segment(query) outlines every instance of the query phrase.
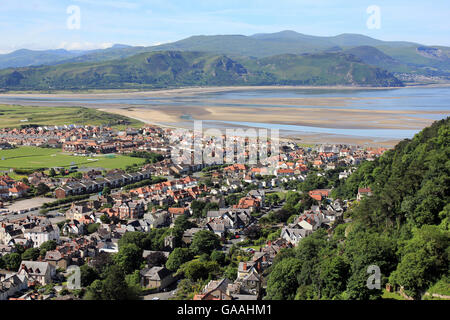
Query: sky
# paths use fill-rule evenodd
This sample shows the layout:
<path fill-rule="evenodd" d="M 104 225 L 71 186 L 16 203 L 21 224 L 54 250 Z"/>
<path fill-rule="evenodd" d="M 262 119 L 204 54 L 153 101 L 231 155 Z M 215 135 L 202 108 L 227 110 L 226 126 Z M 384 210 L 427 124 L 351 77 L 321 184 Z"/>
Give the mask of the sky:
<path fill-rule="evenodd" d="M 343 33 L 358 33 L 384 40 L 397 40 L 417 42 L 426 45 L 443 45 L 450 46 L 450 1 L 446 0 L 421 1 L 415 0 L 259 0 L 118 0 L 0 0 L 0 53 L 6 53 L 23 48 L 38 50 L 62 48 L 69 50 L 84 50 L 108 47 L 116 43 L 148 46 L 176 41 L 194 35 L 237 34 L 247 35 L 292 30 L 306 34 L 322 36 L 331 36 Z"/>

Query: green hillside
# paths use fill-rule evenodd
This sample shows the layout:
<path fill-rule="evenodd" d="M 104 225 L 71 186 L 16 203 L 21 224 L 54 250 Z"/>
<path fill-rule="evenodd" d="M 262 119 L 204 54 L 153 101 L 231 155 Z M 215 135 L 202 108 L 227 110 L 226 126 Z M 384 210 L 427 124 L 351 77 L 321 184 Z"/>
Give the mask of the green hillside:
<path fill-rule="evenodd" d="M 358 34 L 344 34 L 328 37 L 312 36 L 290 31 L 282 31 L 277 33 L 261 34 L 256 34 L 252 36 L 234 35 L 194 36 L 176 42 L 150 47 L 138 47 L 112 48 L 89 53 L 66 61 L 69 62 L 95 62 L 128 57 L 136 54 L 145 52 L 173 50 L 180 51 L 197 51 L 228 55 L 233 58 L 240 57 L 252 57 L 261 58 L 285 54 L 292 54 L 317 53 L 333 51 L 334 52 L 354 50 L 355 55 L 367 63 L 385 69 L 390 72 L 400 72 L 413 73 L 431 76 L 450 77 L 450 48 L 440 46 L 427 47 L 416 43 L 401 41 L 384 41 Z M 372 52 L 377 57 L 384 53 L 382 60 L 387 60 L 382 63 L 369 63 L 365 59 L 370 59 Z"/>
<path fill-rule="evenodd" d="M 359 46 L 343 51 L 347 54 L 351 54 L 360 59 L 365 63 L 371 65 L 393 72 L 414 72 L 418 70 L 415 68 L 399 61 L 386 54 L 374 47 L 370 46 Z"/>
<path fill-rule="evenodd" d="M 303 55 L 281 55 L 262 59 L 240 58 L 231 58 L 224 55 L 218 55 L 196 52 L 165 51 L 139 54 L 125 59 L 94 63 L 72 63 L 60 65 L 0 70 L 0 88 L 8 90 L 45 90 L 68 89 L 72 90 L 89 89 L 146 88 L 160 88 L 186 86 L 280 85 L 284 84 L 299 85 L 399 86 L 403 84 L 386 71 L 370 66 L 351 56 L 339 53 L 327 53 Z"/>
<path fill-rule="evenodd" d="M 390 72 L 401 72 L 432 76 L 450 77 L 450 48 L 442 46 L 424 46 L 413 42 L 397 41 L 383 41 L 359 34 L 344 34 L 328 37 L 307 35 L 288 30 L 275 33 L 257 34 L 251 36 L 237 35 L 228 35 L 194 36 L 171 43 L 148 47 L 138 46 L 115 45 L 110 48 L 80 52 L 60 50 L 39 51 L 19 50 L 9 54 L 0 55 L 0 69 L 10 67 L 20 67 L 69 63 L 87 63 L 102 62 L 128 58 L 139 54 L 160 51 L 206 52 L 215 55 L 225 55 L 233 59 L 244 57 L 264 58 L 284 54 L 309 54 L 329 52 L 346 52 L 350 50 L 365 62 L 385 69 Z M 365 60 L 373 60 L 372 53 L 376 55 L 374 63 L 370 63 Z M 377 57 L 383 58 L 381 62 L 376 60 Z M 390 58 L 396 63 L 389 62 Z M 380 57 L 381 52 L 384 56 Z"/>
<path fill-rule="evenodd" d="M 332 195 L 342 199 L 355 198 L 359 187 L 372 187 L 373 195 L 353 204 L 346 217 L 348 222 L 335 226 L 331 235 L 322 229 L 301 240 L 297 248 L 284 250 L 277 259 L 268 275 L 267 288 L 267 299 L 380 299 L 383 295 L 383 288 L 388 282 L 397 288 L 403 287 L 406 294 L 416 299 L 422 298 L 426 292 L 444 294 L 448 292 L 450 268 L 450 118 L 436 122 L 416 135 L 412 140 L 405 140 L 373 162 L 364 162 Z M 373 265 L 379 267 L 381 274 L 381 289 L 371 289 L 367 287 L 368 267 Z"/>

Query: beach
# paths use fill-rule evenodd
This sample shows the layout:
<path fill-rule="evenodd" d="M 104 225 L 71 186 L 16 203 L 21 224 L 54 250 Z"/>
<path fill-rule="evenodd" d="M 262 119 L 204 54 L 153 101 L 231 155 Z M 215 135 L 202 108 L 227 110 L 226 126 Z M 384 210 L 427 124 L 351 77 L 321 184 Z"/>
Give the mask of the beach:
<path fill-rule="evenodd" d="M 293 86 L 260 86 L 258 87 L 204 87 L 169 89 L 146 91 L 100 91 L 85 93 L 60 92 L 55 94 L 41 93 L 22 94 L 12 93 L 0 94 L 0 104 L 11 104 L 33 106 L 80 106 L 117 114 L 138 120 L 144 123 L 173 127 L 192 127 L 192 120 L 202 120 L 208 122 L 209 127 L 217 126 L 246 127 L 259 127 L 264 124 L 301 127 L 293 131 L 283 132 L 283 135 L 301 139 L 305 143 L 332 143 L 369 144 L 392 146 L 403 138 L 394 131 L 419 131 L 437 119 L 448 117 L 448 106 L 444 103 L 447 98 L 445 91 L 437 107 L 428 108 L 429 100 L 424 98 L 424 105 L 409 105 L 416 100 L 409 96 L 411 91 L 406 88 L 376 88 L 333 86 L 325 87 Z M 383 132 L 383 136 L 357 136 L 357 130 Z M 448 86 L 425 86 L 418 89 L 448 88 Z M 390 138 L 384 134 L 387 130 L 394 130 Z M 319 130 L 311 130 L 315 128 L 326 129 L 329 131 Z"/>

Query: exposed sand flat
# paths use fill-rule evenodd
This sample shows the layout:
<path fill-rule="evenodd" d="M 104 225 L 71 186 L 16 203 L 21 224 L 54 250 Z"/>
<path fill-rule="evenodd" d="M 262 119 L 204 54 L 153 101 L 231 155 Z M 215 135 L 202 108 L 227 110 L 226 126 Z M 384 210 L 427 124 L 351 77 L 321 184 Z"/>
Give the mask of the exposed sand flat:
<path fill-rule="evenodd" d="M 159 106 L 150 108 L 133 107 L 123 108 L 103 108 L 99 110 L 126 116 L 146 122 L 159 123 L 175 123 L 186 121 L 182 117 L 188 115 L 196 120 L 237 121 L 267 123 L 272 123 L 319 127 L 353 129 L 420 129 L 431 124 L 433 120 L 425 118 L 420 118 L 420 111 L 414 111 L 382 110 L 350 109 L 304 108 L 300 109 L 290 108 L 262 107 L 220 107 Z M 446 114 L 446 112 L 435 111 L 434 114 Z M 411 114 L 417 114 L 414 118 Z"/>
<path fill-rule="evenodd" d="M 2 93 L 0 96 L 11 97 L 18 95 L 25 96 L 31 98 L 46 98 L 50 96 L 60 98 L 100 98 L 104 97 L 111 98 L 154 97 L 165 96 L 181 96 L 202 93 L 208 93 L 232 91 L 265 90 L 288 90 L 303 89 L 322 90 L 326 89 L 347 90 L 357 90 L 357 89 L 372 90 L 399 89 L 395 87 L 369 87 L 347 86 L 237 86 L 235 87 L 231 86 L 229 87 L 194 87 L 171 89 L 158 89 L 145 91 L 131 90 L 93 90 L 85 93 L 81 92 L 74 93 L 70 92 L 43 93 L 41 92 L 24 92 Z"/>
<path fill-rule="evenodd" d="M 217 121 L 217 126 L 222 121 L 279 124 L 338 129 L 400 129 L 419 130 L 431 124 L 435 114 L 444 117 L 448 116 L 448 110 L 444 107 L 440 110 L 427 110 L 423 108 L 395 110 L 389 110 L 389 103 L 384 103 L 383 99 L 403 99 L 392 92 L 392 96 L 388 97 L 383 93 L 383 97 L 367 97 L 355 96 L 350 92 L 344 97 L 330 97 L 329 94 L 322 96 L 276 97 L 270 96 L 266 98 L 263 93 L 238 98 L 226 99 L 226 96 L 213 96 L 210 100 L 208 95 L 199 94 L 223 92 L 264 90 L 291 90 L 295 89 L 322 90 L 330 89 L 335 90 L 398 90 L 395 88 L 341 87 L 337 86 L 321 87 L 297 86 L 262 86 L 258 87 L 203 87 L 145 91 L 132 91 L 109 90 L 81 93 L 61 92 L 56 94 L 36 93 L 16 93 L 0 94 L 0 98 L 7 97 L 0 104 L 12 104 L 40 106 L 83 106 L 130 117 L 144 122 L 166 126 L 186 126 L 190 119 Z M 343 143 L 380 145 L 389 146 L 394 145 L 399 141 L 394 139 L 387 141 L 390 137 L 380 141 L 375 138 L 363 138 L 320 133 L 294 132 L 289 134 L 306 143 Z M 83 99 L 92 99 L 95 103 L 84 102 Z M 443 84 L 435 87 L 445 87 Z M 149 98 L 139 102 L 143 98 Z"/>
<path fill-rule="evenodd" d="M 223 100 L 217 99 L 213 100 L 218 104 L 236 104 L 245 105 L 249 104 L 256 105 L 269 105 L 292 106 L 348 106 L 350 102 L 373 100 L 375 104 L 376 100 L 385 99 L 400 99 L 400 97 L 334 97 L 320 98 L 314 97 L 308 98 L 269 98 L 247 99 L 239 99 L 241 100 L 233 99 Z"/>
<path fill-rule="evenodd" d="M 313 144 L 339 144 L 358 145 L 362 146 L 364 145 L 374 147 L 384 147 L 391 148 L 395 146 L 400 140 L 388 140 L 378 141 L 373 139 L 367 138 L 363 138 L 344 136 L 322 135 L 324 134 L 308 135 L 296 134 L 284 137 L 284 139 L 293 140 L 298 143 Z"/>

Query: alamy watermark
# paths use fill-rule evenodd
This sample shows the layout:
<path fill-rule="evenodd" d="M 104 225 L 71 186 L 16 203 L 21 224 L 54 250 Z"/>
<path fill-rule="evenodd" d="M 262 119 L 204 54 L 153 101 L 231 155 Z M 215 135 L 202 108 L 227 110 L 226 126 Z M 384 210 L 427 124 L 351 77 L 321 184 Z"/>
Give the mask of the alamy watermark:
<path fill-rule="evenodd" d="M 67 269 L 67 273 L 70 275 L 67 278 L 67 287 L 70 291 L 71 290 L 81 289 L 81 271 L 79 266 L 74 265 L 70 265 Z"/>
<path fill-rule="evenodd" d="M 366 22 L 367 28 L 370 29 L 380 29 L 381 27 L 381 10 L 379 6 L 375 5 L 371 5 L 366 9 L 366 13 L 370 15 Z"/>
<path fill-rule="evenodd" d="M 367 288 L 371 290 L 376 289 L 380 290 L 381 288 L 381 273 L 380 268 L 376 265 L 369 265 L 367 269 L 367 273 L 370 274 L 370 275 L 367 280 L 366 284 Z"/>
<path fill-rule="evenodd" d="M 170 143 L 172 147 L 171 155 L 171 159 L 174 164 L 201 165 L 242 164 L 267 166 L 267 174 L 274 171 L 278 163 L 280 151 L 279 142 L 279 129 L 270 129 L 270 135 L 268 129 L 254 128 L 243 129 L 241 128 L 229 128 L 225 129 L 211 128 L 204 130 L 202 121 L 194 121 L 194 130 L 182 129 L 177 129 L 173 131 L 170 137 Z"/>
<path fill-rule="evenodd" d="M 69 15 L 66 22 L 67 28 L 70 30 L 79 30 L 81 27 L 81 10 L 79 6 L 75 5 L 71 5 L 67 7 L 66 13 L 69 14 Z"/>

